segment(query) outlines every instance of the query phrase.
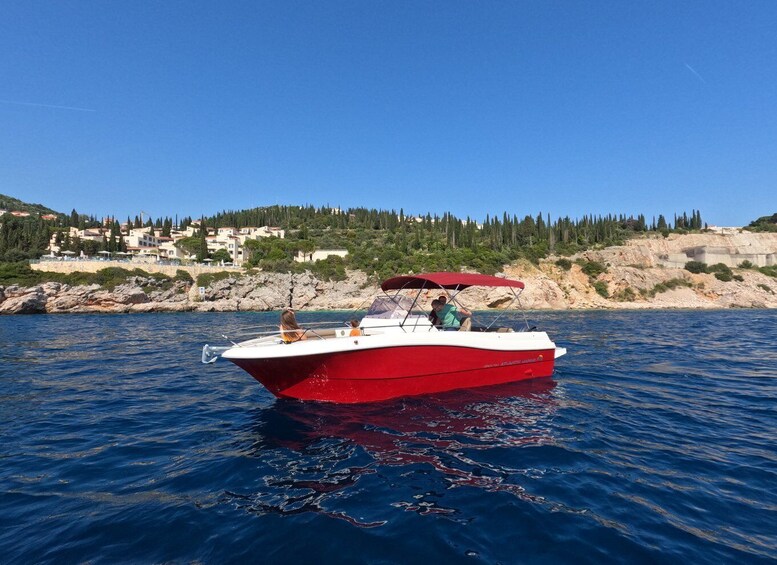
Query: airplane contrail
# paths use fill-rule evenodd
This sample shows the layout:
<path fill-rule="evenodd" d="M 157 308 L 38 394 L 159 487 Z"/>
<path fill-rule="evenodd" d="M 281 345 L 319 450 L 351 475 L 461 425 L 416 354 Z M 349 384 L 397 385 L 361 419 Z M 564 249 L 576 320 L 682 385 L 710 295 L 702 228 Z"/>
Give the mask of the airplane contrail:
<path fill-rule="evenodd" d="M 58 109 L 87 112 L 96 112 L 97 110 L 93 109 L 76 107 L 55 105 L 38 103 L 4 100 L 0 99 L 0 103 L 6 104 L 28 106 Z"/>
<path fill-rule="evenodd" d="M 703 77 L 694 69 L 693 69 L 689 64 L 685 63 L 684 64 L 689 71 L 690 71 L 700 80 L 706 85 L 707 84 Z"/>

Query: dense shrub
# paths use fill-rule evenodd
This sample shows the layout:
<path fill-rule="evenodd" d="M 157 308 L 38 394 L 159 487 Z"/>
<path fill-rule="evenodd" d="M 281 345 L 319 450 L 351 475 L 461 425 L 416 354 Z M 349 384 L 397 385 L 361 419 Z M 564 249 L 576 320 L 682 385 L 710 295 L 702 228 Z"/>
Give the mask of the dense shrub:
<path fill-rule="evenodd" d="M 707 272 L 707 267 L 706 263 L 697 261 L 690 261 L 685 264 L 686 270 L 692 273 L 698 274 Z"/>
<path fill-rule="evenodd" d="M 182 269 L 178 269 L 173 279 L 175 281 L 179 281 L 184 282 L 188 284 L 193 284 L 194 280 L 190 273 L 187 271 Z"/>
<path fill-rule="evenodd" d="M 302 263 L 299 263 L 287 258 L 275 259 L 266 258 L 259 261 L 258 265 L 263 271 L 283 273 L 298 273 L 303 272 L 305 268 Z"/>
<path fill-rule="evenodd" d="M 738 266 L 739 268 L 746 269 L 754 269 L 755 265 L 751 262 L 748 260 L 743 260 Z"/>
<path fill-rule="evenodd" d="M 623 302 L 633 302 L 636 298 L 636 294 L 631 287 L 627 287 L 622 290 L 614 294 L 613 297 L 615 300 Z"/>
<path fill-rule="evenodd" d="M 593 283 L 594 290 L 600 295 L 605 298 L 609 298 L 609 293 L 607 285 L 604 281 L 597 281 Z"/>
<path fill-rule="evenodd" d="M 219 271 L 212 273 L 205 273 L 198 275 L 196 282 L 198 287 L 207 287 L 218 281 L 228 278 L 234 274 L 227 271 Z"/>
<path fill-rule="evenodd" d="M 729 282 L 734 279 L 734 275 L 731 269 L 726 265 L 722 263 L 718 263 L 708 267 L 707 270 L 708 273 L 712 273 L 719 280 L 725 282 Z"/>
<path fill-rule="evenodd" d="M 723 263 L 718 263 L 707 267 L 707 273 L 732 273 L 731 268 Z"/>
<path fill-rule="evenodd" d="M 764 216 L 757 219 L 750 223 L 746 229 L 753 231 L 777 232 L 777 212 L 771 216 Z"/>
<path fill-rule="evenodd" d="M 314 262 L 311 266 L 311 270 L 314 275 L 321 280 L 329 280 L 340 281 L 345 280 L 346 276 L 345 265 L 343 258 L 335 255 L 330 255 L 324 259 Z"/>
<path fill-rule="evenodd" d="M 757 270 L 761 273 L 768 276 L 772 277 L 777 278 L 777 265 L 770 265 L 772 266 L 767 266 L 761 267 Z"/>
<path fill-rule="evenodd" d="M 639 291 L 643 296 L 652 298 L 657 294 L 665 292 L 681 287 L 692 287 L 693 285 L 690 281 L 680 278 L 674 278 L 657 284 L 651 289 L 643 289 Z"/>
<path fill-rule="evenodd" d="M 583 273 L 587 275 L 591 278 L 594 278 L 607 271 L 607 266 L 599 262 L 595 261 L 584 261 L 581 265 Z"/>
<path fill-rule="evenodd" d="M 660 293 L 669 291 L 679 287 L 691 287 L 692 283 L 684 279 L 674 278 L 663 282 L 656 284 L 653 289 L 653 295 Z"/>
<path fill-rule="evenodd" d="M 32 270 L 25 260 L 20 262 L 6 262 L 0 263 L 0 285 L 5 286 L 11 285 L 30 286 L 38 284 L 42 281 L 41 272 Z"/>
<path fill-rule="evenodd" d="M 556 260 L 555 263 L 556 265 L 564 270 L 568 271 L 571 269 L 572 263 L 569 259 L 563 258 Z"/>
<path fill-rule="evenodd" d="M 172 282 L 172 278 L 160 273 L 150 273 L 138 268 L 130 270 L 117 267 L 113 267 L 102 269 L 94 273 L 77 271 L 65 274 L 61 273 L 38 271 L 32 270 L 27 262 L 20 262 L 16 263 L 0 263 L 0 285 L 16 284 L 22 286 L 32 286 L 46 282 L 59 282 L 74 286 L 99 285 L 102 289 L 113 290 L 118 286 L 126 283 L 128 278 L 133 277 L 149 278 L 154 280 L 159 286 L 164 287 Z"/>
<path fill-rule="evenodd" d="M 719 280 L 725 282 L 730 282 L 733 278 L 733 274 L 730 272 L 717 272 L 713 275 Z"/>

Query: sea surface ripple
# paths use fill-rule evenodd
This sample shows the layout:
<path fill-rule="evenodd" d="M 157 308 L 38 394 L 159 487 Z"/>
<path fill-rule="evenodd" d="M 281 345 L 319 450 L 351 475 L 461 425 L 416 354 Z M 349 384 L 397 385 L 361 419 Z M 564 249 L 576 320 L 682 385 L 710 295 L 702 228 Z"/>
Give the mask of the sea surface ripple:
<path fill-rule="evenodd" d="M 539 312 L 530 314 L 532 321 L 570 352 L 558 362 L 555 377 L 497 387 L 363 405 L 341 406 L 276 400 L 252 378 L 228 362 L 202 366 L 199 357 L 202 344 L 239 327 L 276 321 L 277 313 L 18 316 L 0 318 L 0 554 L 4 563 L 239 562 L 448 563 L 775 562 L 777 543 L 777 311 Z M 303 321 L 341 319 L 339 313 L 302 313 Z"/>

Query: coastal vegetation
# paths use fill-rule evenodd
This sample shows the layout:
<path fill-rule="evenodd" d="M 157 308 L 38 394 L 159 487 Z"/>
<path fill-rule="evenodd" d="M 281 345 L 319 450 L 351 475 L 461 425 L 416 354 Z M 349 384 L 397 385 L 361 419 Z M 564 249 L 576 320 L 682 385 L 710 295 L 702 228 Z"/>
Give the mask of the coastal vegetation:
<path fill-rule="evenodd" d="M 637 234 L 653 232 L 668 233 L 703 229 L 700 211 L 675 216 L 673 223 L 660 216 L 648 222 L 644 215 L 630 216 L 621 215 L 589 216 L 574 220 L 568 217 L 554 219 L 545 214 L 487 216 L 482 223 L 469 218 L 461 219 L 449 213 L 439 215 L 407 216 L 402 209 L 389 211 L 361 208 L 348 209 L 283 206 L 273 206 L 236 212 L 223 212 L 205 220 L 208 226 L 228 226 L 238 228 L 259 225 L 276 225 L 286 230 L 286 239 L 269 238 L 245 243 L 250 253 L 249 264 L 267 271 L 294 272 L 312 267 L 293 263 L 293 257 L 299 251 L 308 251 L 319 248 L 339 248 L 349 251 L 340 270 L 339 264 L 325 265 L 324 277 L 331 278 L 341 276 L 345 268 L 358 269 L 381 278 L 399 272 L 470 269 L 493 274 L 517 259 L 526 259 L 535 264 L 550 254 L 569 256 L 584 250 L 618 244 Z"/>
<path fill-rule="evenodd" d="M 504 213 L 477 221 L 469 217 L 462 219 L 450 213 L 418 215 L 408 215 L 403 211 L 354 208 L 344 210 L 328 207 L 275 205 L 239 211 L 225 211 L 196 221 L 190 217 L 126 218 L 131 227 L 153 226 L 168 234 L 173 228 L 184 229 L 197 221 L 199 225 L 193 236 L 177 240 L 176 245 L 195 255 L 198 260 L 229 261 L 228 253 L 222 249 L 209 254 L 205 237 L 207 228 L 264 226 L 275 226 L 285 231 L 286 238 L 269 237 L 245 241 L 245 266 L 247 272 L 263 271 L 294 274 L 309 271 L 320 280 L 339 281 L 346 279 L 347 270 L 361 270 L 374 281 L 401 272 L 413 272 L 467 269 L 491 274 L 518 260 L 525 260 L 535 265 L 548 256 L 555 256 L 557 268 L 568 272 L 576 262 L 596 292 L 605 298 L 611 296 L 607 283 L 599 277 L 608 271 L 605 263 L 578 258 L 573 262 L 570 257 L 587 250 L 600 250 L 639 235 L 702 232 L 706 227 L 699 211 L 677 214 L 668 219 L 662 215 L 649 220 L 643 215 L 616 215 L 552 218 L 549 214 L 523 215 Z M 28 204 L 0 194 L 0 206 L 30 213 L 24 218 L 5 213 L 0 220 L 0 279 L 7 281 L 52 281 L 65 276 L 31 271 L 17 263 L 44 255 L 53 236 L 62 250 L 93 255 L 101 251 L 115 252 L 126 249 L 118 221 L 111 217 L 100 220 L 72 210 L 70 214 L 57 213 L 38 204 Z M 742 280 L 741 276 L 727 266 L 689 262 L 685 268 L 691 273 L 710 273 L 722 281 Z M 69 235 L 71 227 L 86 228 L 98 226 L 111 227 L 103 241 L 82 241 Z M 300 263 L 294 260 L 299 252 L 309 253 L 318 249 L 341 249 L 347 251 L 345 257 L 333 255 L 312 263 Z M 771 232 L 777 225 L 777 214 L 756 219 L 746 229 Z M 739 269 L 755 269 L 768 276 L 777 277 L 777 267 L 758 267 L 746 261 L 739 265 Z M 105 280 L 118 280 L 124 273 L 103 273 Z M 613 299 L 627 300 L 630 294 L 618 289 Z M 108 284 L 94 275 L 83 275 L 97 284 Z M 209 274 L 201 282 L 210 284 L 216 280 Z"/>
<path fill-rule="evenodd" d="M 693 287 L 693 283 L 691 281 L 681 278 L 673 278 L 666 281 L 654 285 L 652 289 L 641 289 L 640 292 L 643 297 L 651 298 L 660 293 L 668 292 L 668 291 L 683 287 Z"/>
<path fill-rule="evenodd" d="M 708 265 L 705 263 L 697 261 L 690 261 L 685 264 L 685 269 L 692 273 L 698 274 L 703 273 L 712 274 L 719 280 L 726 282 L 734 280 L 742 282 L 744 280 L 742 276 L 734 273 L 730 267 L 722 263 Z"/>
<path fill-rule="evenodd" d="M 138 268 L 128 269 L 113 267 L 102 269 L 94 273 L 76 271 L 71 273 L 44 272 L 31 269 L 26 261 L 12 263 L 6 262 L 0 264 L 0 286 L 17 285 L 27 287 L 31 287 L 48 282 L 57 282 L 73 286 L 96 285 L 105 290 L 112 290 L 136 277 L 154 281 L 163 288 L 179 281 L 191 284 L 193 280 L 190 274 L 184 270 L 178 270 L 175 276 L 171 277 L 160 273 L 150 273 Z"/>
<path fill-rule="evenodd" d="M 777 232 L 777 213 L 770 216 L 764 216 L 757 219 L 750 223 L 746 228 L 751 231 L 760 232 Z"/>

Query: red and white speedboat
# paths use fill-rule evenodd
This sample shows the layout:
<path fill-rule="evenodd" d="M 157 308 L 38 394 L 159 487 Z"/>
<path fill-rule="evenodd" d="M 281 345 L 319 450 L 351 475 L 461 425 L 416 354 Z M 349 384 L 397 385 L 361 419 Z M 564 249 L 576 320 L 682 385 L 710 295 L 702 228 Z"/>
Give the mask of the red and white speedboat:
<path fill-rule="evenodd" d="M 552 375 L 556 358 L 566 354 L 566 349 L 557 347 L 545 332 L 498 327 L 473 327 L 471 331 L 443 331 L 432 325 L 426 313 L 417 309 L 419 298 L 428 291 L 445 291 L 455 303 L 459 292 L 472 286 L 503 287 L 510 290 L 515 300 L 524 286 L 523 282 L 485 275 L 443 272 L 395 277 L 387 280 L 380 287 L 386 294 L 377 298 L 360 322 L 361 336 L 350 336 L 350 327 L 326 328 L 305 328 L 305 340 L 285 344 L 277 332 L 226 347 L 203 347 L 203 362 L 213 362 L 219 355 L 245 370 L 277 397 L 343 403 L 372 402 L 398 397 L 493 385 Z"/>

